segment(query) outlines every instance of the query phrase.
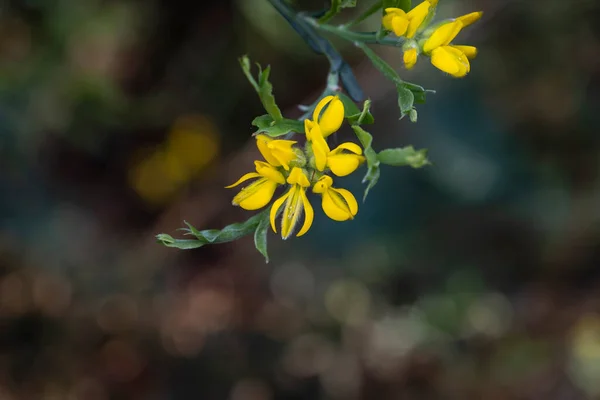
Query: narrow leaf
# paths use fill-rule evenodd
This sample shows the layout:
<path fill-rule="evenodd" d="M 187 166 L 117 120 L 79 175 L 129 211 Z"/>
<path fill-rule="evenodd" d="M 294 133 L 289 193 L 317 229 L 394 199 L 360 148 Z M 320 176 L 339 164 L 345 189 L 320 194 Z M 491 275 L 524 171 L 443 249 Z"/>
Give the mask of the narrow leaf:
<path fill-rule="evenodd" d="M 364 43 L 360 42 L 356 42 L 355 45 L 360 48 L 367 56 L 372 62 L 375 67 L 385 76 L 392 81 L 398 85 L 403 83 L 396 70 L 380 57 L 369 47 Z"/>
<path fill-rule="evenodd" d="M 426 155 L 428 149 L 415 150 L 412 145 L 402 148 L 385 149 L 378 153 L 377 158 L 383 164 L 394 166 L 410 166 L 413 168 L 420 168 L 431 164 Z"/>
<path fill-rule="evenodd" d="M 252 124 L 257 127 L 257 129 L 254 134 L 265 134 L 271 137 L 277 137 L 285 135 L 291 132 L 295 132 L 300 133 L 304 132 L 304 127 L 303 122 L 297 120 L 285 119 L 276 122 L 268 115 L 264 115 L 253 119 Z"/>
<path fill-rule="evenodd" d="M 284 118 L 280 110 L 275 101 L 273 93 L 273 86 L 268 80 L 270 72 L 270 66 L 266 66 L 268 67 L 259 74 L 259 95 L 265 109 L 273 118 L 276 122 Z"/>
<path fill-rule="evenodd" d="M 267 250 L 267 235 L 270 224 L 269 215 L 265 213 L 263 217 L 258 224 L 254 233 L 254 241 L 256 249 L 262 254 L 265 258 L 266 263 L 270 262 Z"/>
<path fill-rule="evenodd" d="M 379 166 L 380 162 L 377 157 L 375 150 L 371 147 L 372 143 L 372 135 L 358 125 L 351 125 L 356 135 L 363 147 L 368 169 L 366 174 L 363 179 L 363 183 L 368 182 L 363 198 L 363 203 L 365 200 L 370 190 L 374 187 L 378 180 L 380 175 Z"/>
<path fill-rule="evenodd" d="M 231 224 L 220 230 L 213 229 L 200 231 L 186 221 L 187 228 L 182 229 L 188 235 L 195 236 L 195 239 L 176 239 L 167 234 L 160 234 L 156 236 L 158 241 L 164 245 L 170 247 L 174 247 L 182 249 L 192 249 L 201 247 L 207 244 L 212 244 L 223 243 L 233 241 L 247 235 L 251 234 L 255 231 L 261 220 L 266 215 L 268 210 L 255 215 L 244 222 Z"/>
<path fill-rule="evenodd" d="M 412 110 L 415 98 L 413 92 L 409 89 L 402 85 L 397 86 L 398 99 L 398 103 L 402 116 L 408 114 Z"/>
<path fill-rule="evenodd" d="M 337 93 L 344 106 L 345 116 L 350 124 L 370 124 L 374 123 L 374 118 L 371 113 L 367 110 L 364 115 L 358 107 L 355 102 L 343 93 Z M 363 116 L 362 121 L 358 122 L 361 116 Z"/>
<path fill-rule="evenodd" d="M 203 246 L 203 243 L 197 240 L 181 239 L 176 239 L 171 236 L 167 234 L 156 234 L 157 241 L 168 247 L 183 249 L 192 249 L 197 248 Z"/>
<path fill-rule="evenodd" d="M 245 75 L 259 96 L 264 108 L 271 116 L 276 121 L 283 119 L 283 116 L 275 101 L 272 91 L 273 88 L 268 79 L 270 72 L 270 67 L 268 66 L 264 70 L 257 64 L 259 70 L 258 77 L 258 83 L 252 74 L 250 61 L 248 57 L 245 55 L 239 59 L 240 64 Z"/>

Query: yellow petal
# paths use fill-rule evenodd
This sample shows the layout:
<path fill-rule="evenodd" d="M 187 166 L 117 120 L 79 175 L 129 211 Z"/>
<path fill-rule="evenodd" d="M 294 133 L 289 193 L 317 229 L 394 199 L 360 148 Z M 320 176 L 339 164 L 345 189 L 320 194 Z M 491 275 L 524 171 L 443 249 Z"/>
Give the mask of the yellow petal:
<path fill-rule="evenodd" d="M 361 155 L 362 153 L 362 148 L 358 145 L 354 143 L 350 142 L 345 142 L 336 147 L 332 152 L 331 150 L 331 155 L 341 154 L 343 150 L 347 150 L 355 154 Z"/>
<path fill-rule="evenodd" d="M 310 183 L 308 178 L 305 173 L 301 168 L 295 167 L 294 167 L 291 172 L 287 179 L 288 184 L 298 185 L 302 187 L 309 187 Z"/>
<path fill-rule="evenodd" d="M 251 172 L 244 175 L 237 181 L 230 185 L 224 187 L 227 188 L 232 188 L 236 186 L 237 186 L 243 182 L 253 178 L 257 178 L 262 176 L 261 175 L 255 172 Z"/>
<path fill-rule="evenodd" d="M 341 100 L 336 96 L 329 102 L 327 107 L 318 120 L 318 123 L 321 129 L 323 137 L 326 137 L 337 131 L 341 126 L 343 122 L 344 116 L 344 106 Z"/>
<path fill-rule="evenodd" d="M 278 171 L 275 167 L 265 162 L 259 161 L 255 161 L 255 167 L 258 174 L 271 180 L 279 184 L 285 184 L 285 178 L 282 173 Z"/>
<path fill-rule="evenodd" d="M 337 189 L 331 188 L 324 193 L 323 192 L 322 201 L 322 206 L 323 210 L 328 217 L 336 221 L 345 221 L 353 218 L 356 214 L 358 210 L 358 204 L 352 193 L 344 189 Z"/>
<path fill-rule="evenodd" d="M 436 48 L 432 53 L 431 58 L 432 64 L 437 68 L 455 77 L 464 77 L 470 70 L 470 65 L 466 56 L 460 51 L 449 46 L 444 46 Z"/>
<path fill-rule="evenodd" d="M 288 140 L 264 140 L 263 138 L 262 142 L 266 144 L 266 149 L 263 151 L 270 153 L 271 157 L 277 160 L 277 163 L 272 165 L 278 166 L 280 165 L 284 167 L 285 170 L 289 170 L 289 163 L 295 159 L 296 155 L 293 149 L 293 145 L 297 143 L 296 141 Z"/>
<path fill-rule="evenodd" d="M 287 191 L 284 195 L 277 199 L 273 204 L 270 211 L 270 222 L 272 229 L 276 234 L 277 232 L 275 218 L 276 218 L 280 208 L 292 192 L 292 187 L 291 189 Z"/>
<path fill-rule="evenodd" d="M 462 22 L 456 19 L 455 21 L 444 24 L 436 29 L 432 34 L 430 38 L 426 41 L 423 47 L 423 52 L 428 53 L 441 46 L 448 45 L 456 36 L 459 33 L 463 26 Z"/>
<path fill-rule="evenodd" d="M 389 7 L 385 9 L 386 14 L 388 14 L 400 16 L 404 16 L 406 15 L 405 11 L 399 8 Z"/>
<path fill-rule="evenodd" d="M 323 175 L 314 185 L 312 190 L 314 194 L 315 193 L 319 194 L 323 193 L 329 189 L 333 183 L 333 181 L 331 177 L 327 175 Z"/>
<path fill-rule="evenodd" d="M 478 11 L 480 12 L 473 12 L 462 16 L 457 18 L 457 20 L 461 21 L 463 25 L 463 27 L 466 27 L 476 22 L 482 17 L 483 13 L 484 12 Z"/>
<path fill-rule="evenodd" d="M 404 35 L 408 26 L 408 19 L 405 12 L 401 9 L 397 8 L 385 8 L 386 15 L 382 18 L 382 23 L 385 29 L 392 31 L 398 36 Z"/>
<path fill-rule="evenodd" d="M 303 205 L 305 218 L 304 223 L 300 230 L 296 236 L 298 237 L 304 235 L 310 228 L 313 222 L 314 216 L 314 212 L 313 208 L 308 199 L 305 192 L 305 189 L 301 189 L 300 194 Z"/>
<path fill-rule="evenodd" d="M 356 199 L 353 194 L 349 191 L 343 188 L 335 189 L 332 188 L 332 190 L 337 191 L 343 197 L 347 204 L 349 208 L 349 210 L 352 216 L 356 215 L 358 211 L 358 204 Z"/>
<path fill-rule="evenodd" d="M 392 29 L 392 30 L 396 36 L 401 36 L 405 35 L 409 25 L 409 20 L 405 17 L 394 16 L 391 21 Z"/>
<path fill-rule="evenodd" d="M 272 198 L 278 184 L 266 178 L 261 178 L 250 185 L 242 189 L 233 199 L 232 204 L 237 205 L 246 210 L 255 210 L 263 207 L 269 203 Z"/>
<path fill-rule="evenodd" d="M 327 156 L 331 150 L 323 137 L 320 128 L 318 124 L 314 124 L 314 125 L 310 131 L 310 134 L 306 137 L 310 136 L 310 140 L 312 148 L 313 153 L 315 158 L 315 165 L 318 170 L 322 172 L 325 168 L 327 163 Z"/>
<path fill-rule="evenodd" d="M 333 174 L 340 177 L 348 175 L 355 171 L 365 159 L 363 156 L 352 154 L 338 154 L 334 155 L 330 155 L 327 159 L 327 165 L 330 169 Z"/>
<path fill-rule="evenodd" d="M 429 1 L 423 1 L 423 2 L 411 10 L 407 15 L 409 22 L 408 28 L 406 32 L 406 38 L 413 38 L 415 35 L 418 29 L 428 15 L 429 11 L 431 5 Z"/>
<path fill-rule="evenodd" d="M 304 205 L 301 194 L 304 190 L 298 185 L 293 185 L 283 207 L 281 227 L 281 231 L 282 239 L 287 239 L 293 232 L 302 213 Z"/>
<path fill-rule="evenodd" d="M 385 29 L 390 31 L 393 30 L 392 25 L 392 19 L 394 18 L 394 14 L 387 14 L 383 16 L 382 20 L 382 24 Z"/>
<path fill-rule="evenodd" d="M 305 119 L 304 121 L 305 133 L 308 140 L 311 140 L 311 131 L 316 123 L 309 119 Z"/>
<path fill-rule="evenodd" d="M 257 135 L 256 138 L 257 147 L 264 158 L 269 164 L 276 166 L 281 166 L 281 163 L 273 156 L 268 144 L 272 139 L 265 135 Z"/>
<path fill-rule="evenodd" d="M 314 122 L 318 122 L 319 117 L 323 108 L 335 97 L 332 95 L 328 95 L 330 96 L 326 96 L 322 99 L 319 102 L 315 108 L 313 112 L 313 118 L 312 118 Z"/>
<path fill-rule="evenodd" d="M 405 67 L 408 69 L 412 69 L 416 63 L 417 61 L 418 54 L 416 49 L 412 48 L 405 51 L 403 56 Z"/>
<path fill-rule="evenodd" d="M 450 47 L 452 47 L 457 49 L 463 53 L 465 54 L 468 59 L 474 59 L 477 55 L 477 48 L 473 46 L 459 45 L 454 45 Z"/>

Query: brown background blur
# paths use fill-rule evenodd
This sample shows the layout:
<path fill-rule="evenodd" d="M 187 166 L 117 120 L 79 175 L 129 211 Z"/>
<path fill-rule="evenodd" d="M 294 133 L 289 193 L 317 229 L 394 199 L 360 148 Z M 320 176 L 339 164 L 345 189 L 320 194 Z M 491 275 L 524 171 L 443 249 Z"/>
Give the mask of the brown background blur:
<path fill-rule="evenodd" d="M 0 400 L 217 399 L 246 400 L 317 399 L 600 399 L 600 4 L 594 0 L 486 1 L 440 0 L 439 18 L 484 9 L 484 19 L 462 32 L 456 43 L 478 45 L 480 52 L 467 78 L 457 80 L 443 75 L 422 58 L 413 72 L 402 69 L 399 49 L 377 47 L 377 51 L 407 79 L 437 90 L 419 110 L 419 123 L 400 120 L 394 89 L 353 47 L 335 40 L 373 104 L 375 149 L 408 145 L 428 148 L 433 165 L 424 169 L 387 168 L 353 222 L 336 223 L 324 217 L 317 203 L 315 224 L 306 236 L 284 242 L 269 234 L 270 264 L 254 250 L 251 238 L 185 252 L 157 245 L 154 235 L 163 232 L 175 235 L 185 219 L 200 229 L 218 228 L 252 214 L 229 205 L 234 192 L 222 188 L 250 170 L 256 154 L 250 121 L 264 111 L 236 61 L 244 53 L 254 61 L 271 65 L 276 98 L 286 117 L 299 117 L 298 104 L 311 104 L 322 90 L 328 66 L 324 57 L 314 55 L 265 0 L 211 1 L 121 0 L 4 0 L 0 5 Z M 360 176 L 346 178 L 341 184 L 361 197 Z M 324 2 L 298 1 L 299 8 L 316 11 Z M 359 28 L 372 31 L 379 24 L 375 17 Z M 346 126 L 340 135 L 352 138 Z"/>

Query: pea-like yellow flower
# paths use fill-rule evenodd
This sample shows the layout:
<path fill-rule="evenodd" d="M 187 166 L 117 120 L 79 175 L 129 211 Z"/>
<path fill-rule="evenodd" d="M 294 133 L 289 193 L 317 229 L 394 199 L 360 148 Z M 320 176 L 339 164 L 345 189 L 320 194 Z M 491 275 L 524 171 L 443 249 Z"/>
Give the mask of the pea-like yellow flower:
<path fill-rule="evenodd" d="M 314 211 L 306 195 L 306 191 L 310 184 L 309 180 L 304 171 L 298 167 L 293 167 L 287 179 L 287 183 L 291 186 L 287 192 L 273 203 L 270 213 L 270 223 L 274 232 L 277 233 L 275 218 L 283 205 L 281 224 L 281 235 L 283 239 L 287 239 L 294 231 L 303 213 L 305 216 L 304 223 L 296 236 L 302 236 L 308 231 L 312 224 L 314 217 Z"/>
<path fill-rule="evenodd" d="M 305 131 L 307 139 L 310 142 L 314 159 L 314 163 L 317 170 L 322 172 L 328 167 L 336 176 L 345 176 L 355 171 L 365 159 L 362 155 L 362 149 L 354 143 L 346 142 L 341 144 L 333 150 L 331 150 L 325 138 L 326 136 L 323 131 L 323 125 L 329 135 L 338 130 L 344 117 L 344 107 L 342 102 L 332 96 L 327 96 L 318 103 L 313 114 L 313 120 L 305 119 Z M 323 115 L 319 117 L 319 113 L 326 104 L 332 102 Z M 328 113 L 332 106 L 335 107 Z"/>
<path fill-rule="evenodd" d="M 431 57 L 432 64 L 437 68 L 455 77 L 464 77 L 470 70 L 470 65 L 469 58 L 474 58 L 477 52 L 476 47 L 470 46 L 457 46 L 451 45 L 452 40 L 457 36 L 464 26 L 460 18 L 453 21 L 442 25 L 436 29 L 423 45 L 423 52 Z"/>
<path fill-rule="evenodd" d="M 322 207 L 325 214 L 330 218 L 336 221 L 345 221 L 354 218 L 358 211 L 358 204 L 356 199 L 350 191 L 341 188 L 337 189 L 332 187 L 333 181 L 331 177 L 324 175 L 314 184 L 312 191 L 315 193 L 322 195 Z"/>
<path fill-rule="evenodd" d="M 266 135 L 260 134 L 256 136 L 257 146 L 260 152 L 266 161 L 273 166 L 282 166 L 287 172 L 290 168 L 290 163 L 296 158 L 296 154 L 293 149 L 292 146 L 298 142 L 295 141 L 274 139 Z"/>
<path fill-rule="evenodd" d="M 357 144 L 350 142 L 346 142 L 341 144 L 333 150 L 331 150 L 323 136 L 319 125 L 309 120 L 305 120 L 305 127 L 307 139 L 311 144 L 316 169 L 322 172 L 328 167 L 332 173 L 338 176 L 345 176 L 351 174 L 366 160 L 362 155 L 362 149 Z"/>
<path fill-rule="evenodd" d="M 247 173 L 234 183 L 225 188 L 232 188 L 250 179 L 258 178 L 248 186 L 244 187 L 232 200 L 232 205 L 237 205 L 246 210 L 256 210 L 262 208 L 270 202 L 278 185 L 285 184 L 286 181 L 283 175 L 273 166 L 265 162 L 259 161 L 255 161 L 256 172 Z"/>
<path fill-rule="evenodd" d="M 392 31 L 398 36 L 404 36 L 409 39 L 414 37 L 417 31 L 429 13 L 430 9 L 432 5 L 430 1 L 424 1 L 407 13 L 401 9 L 397 8 L 386 8 L 385 11 L 386 15 L 383 16 L 382 23 L 385 29 Z"/>
<path fill-rule="evenodd" d="M 327 137 L 337 131 L 342 125 L 344 117 L 344 105 L 338 96 L 329 95 L 325 97 L 318 103 L 313 112 L 313 122 L 319 124 L 323 137 Z"/>

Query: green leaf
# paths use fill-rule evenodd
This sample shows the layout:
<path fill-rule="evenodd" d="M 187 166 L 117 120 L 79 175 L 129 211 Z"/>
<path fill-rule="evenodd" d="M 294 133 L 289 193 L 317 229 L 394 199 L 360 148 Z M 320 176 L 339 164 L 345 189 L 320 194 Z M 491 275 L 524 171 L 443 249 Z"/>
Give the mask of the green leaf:
<path fill-rule="evenodd" d="M 213 229 L 199 231 L 189 223 L 184 221 L 187 227 L 182 229 L 186 235 L 190 235 L 195 236 L 195 240 L 181 240 L 172 238 L 170 235 L 164 234 L 157 235 L 157 240 L 169 247 L 174 247 L 182 249 L 189 249 L 198 248 L 208 244 L 212 244 L 223 243 L 233 241 L 250 234 L 254 232 L 261 220 L 268 210 L 255 215 L 244 222 L 231 224 L 221 230 Z"/>
<path fill-rule="evenodd" d="M 328 21 L 340 12 L 344 8 L 351 8 L 356 6 L 356 0 L 331 0 L 329 9 L 319 20 L 320 23 L 324 23 Z"/>
<path fill-rule="evenodd" d="M 182 249 L 192 249 L 201 247 L 205 244 L 197 240 L 183 239 L 176 239 L 171 236 L 167 234 L 159 234 L 155 236 L 159 242 L 168 247 L 172 247 Z"/>
<path fill-rule="evenodd" d="M 413 168 L 420 168 L 431 164 L 426 155 L 428 149 L 415 150 L 412 145 L 402 148 L 385 149 L 378 153 L 377 159 L 383 164 L 394 166 L 410 166 Z"/>
<path fill-rule="evenodd" d="M 297 120 L 285 119 L 274 121 L 270 115 L 264 115 L 255 118 L 251 123 L 258 128 L 254 134 L 258 134 L 262 133 L 272 137 L 277 137 L 285 135 L 291 132 L 296 132 L 300 133 L 304 132 L 304 126 L 303 122 Z"/>
<path fill-rule="evenodd" d="M 267 250 L 267 236 L 268 230 L 270 226 L 269 214 L 265 213 L 263 217 L 260 221 L 254 233 L 254 241 L 256 249 L 262 254 L 265 258 L 266 263 L 270 262 Z"/>
<path fill-rule="evenodd" d="M 264 114 L 266 115 L 259 116 L 255 118 L 254 119 L 251 123 L 253 125 L 260 129 L 258 130 L 266 129 L 270 127 L 274 124 L 274 120 L 273 119 L 269 114 Z"/>
<path fill-rule="evenodd" d="M 368 182 L 367 187 L 364 192 L 363 201 L 364 202 L 370 190 L 374 187 L 378 180 L 380 175 L 379 166 L 380 162 L 377 157 L 375 150 L 371 147 L 372 143 L 372 135 L 368 132 L 358 125 L 352 125 L 352 128 L 363 147 L 368 169 L 366 174 L 363 179 L 362 183 Z"/>
<path fill-rule="evenodd" d="M 399 85 L 397 88 L 398 98 L 398 103 L 402 116 L 404 116 L 412 110 L 415 98 L 415 97 L 412 91 L 403 85 Z"/>
<path fill-rule="evenodd" d="M 374 118 L 367 108 L 365 115 L 363 114 L 358 107 L 355 102 L 343 93 L 337 93 L 344 106 L 345 116 L 348 120 L 351 125 L 356 124 L 370 124 L 374 123 Z M 362 116 L 361 122 L 358 122 L 361 116 Z"/>
<path fill-rule="evenodd" d="M 263 70 L 259 64 L 257 64 L 259 72 L 258 75 L 258 83 L 254 77 L 253 77 L 249 58 L 245 55 L 239 59 L 240 64 L 245 75 L 259 96 L 264 108 L 275 121 L 283 120 L 283 116 L 275 101 L 272 91 L 273 89 L 272 85 L 268 80 L 270 73 L 270 66 L 268 66 Z"/>
<path fill-rule="evenodd" d="M 355 45 L 360 48 L 371 61 L 376 68 L 385 76 L 396 84 L 399 85 L 404 83 L 394 68 L 392 67 L 385 61 L 380 57 L 369 47 L 364 43 L 360 42 L 356 42 Z"/>
<path fill-rule="evenodd" d="M 365 190 L 363 198 L 363 202 L 365 201 L 370 191 L 377 183 L 379 179 L 380 175 L 380 169 L 378 165 L 377 166 L 373 166 L 369 167 L 367 173 L 363 179 L 362 183 L 368 182 L 367 186 Z"/>

